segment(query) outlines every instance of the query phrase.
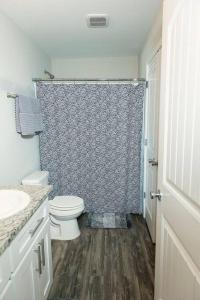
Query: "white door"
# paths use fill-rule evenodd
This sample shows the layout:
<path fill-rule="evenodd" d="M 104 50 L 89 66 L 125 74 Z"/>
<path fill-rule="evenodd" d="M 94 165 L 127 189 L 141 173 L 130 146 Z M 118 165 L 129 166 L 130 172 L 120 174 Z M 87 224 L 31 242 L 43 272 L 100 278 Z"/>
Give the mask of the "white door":
<path fill-rule="evenodd" d="M 163 37 L 162 48 L 162 61 L 160 115 L 159 150 L 158 181 L 158 187 L 163 195 L 157 206 L 156 266 L 155 299 L 170 300 L 200 300 L 200 294 L 200 94 L 199 90 L 200 82 L 200 0 L 164 0 L 164 9 Z"/>
<path fill-rule="evenodd" d="M 156 199 L 151 199 L 150 195 L 150 191 L 157 189 L 157 175 L 158 153 L 158 135 L 159 111 L 160 89 L 160 73 L 161 53 L 161 49 L 159 49 L 150 62 L 148 66 L 147 73 L 148 87 L 147 91 L 146 114 L 146 135 L 145 137 L 147 142 L 145 152 L 146 174 L 145 187 L 146 185 L 145 194 L 145 216 L 147 224 L 153 243 L 155 243 L 156 235 Z"/>

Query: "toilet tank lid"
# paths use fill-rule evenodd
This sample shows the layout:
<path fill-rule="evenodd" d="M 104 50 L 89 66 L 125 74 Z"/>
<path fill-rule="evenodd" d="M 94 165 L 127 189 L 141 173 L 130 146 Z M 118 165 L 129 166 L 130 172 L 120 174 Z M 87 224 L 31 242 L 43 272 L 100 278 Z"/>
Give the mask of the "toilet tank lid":
<path fill-rule="evenodd" d="M 48 178 L 49 174 L 49 172 L 47 171 L 36 171 L 27 176 L 22 180 L 22 184 L 31 185 L 36 184 L 40 184 L 40 182 L 41 182 L 46 178 Z"/>

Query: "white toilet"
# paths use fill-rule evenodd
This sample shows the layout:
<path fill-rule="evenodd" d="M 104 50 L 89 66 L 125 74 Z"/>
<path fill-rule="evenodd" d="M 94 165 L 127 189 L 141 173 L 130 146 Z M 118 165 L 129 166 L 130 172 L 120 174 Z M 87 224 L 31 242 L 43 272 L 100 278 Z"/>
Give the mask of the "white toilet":
<path fill-rule="evenodd" d="M 49 205 L 51 225 L 50 227 L 51 237 L 52 239 L 63 240 L 71 240 L 77 238 L 80 234 L 79 225 L 78 227 L 77 217 L 80 216 L 84 209 L 84 204 L 83 200 L 79 197 L 70 195 L 71 196 L 56 196 L 53 200 L 49 200 Z M 22 182 L 23 185 L 48 185 L 48 179 L 49 173 L 46 171 L 36 171 L 23 179 Z"/>

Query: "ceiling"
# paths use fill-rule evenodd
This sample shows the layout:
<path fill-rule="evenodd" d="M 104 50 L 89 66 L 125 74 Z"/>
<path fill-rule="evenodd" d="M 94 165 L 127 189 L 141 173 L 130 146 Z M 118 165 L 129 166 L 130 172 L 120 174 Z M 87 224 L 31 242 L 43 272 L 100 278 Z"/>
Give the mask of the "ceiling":
<path fill-rule="evenodd" d="M 8 0 L 0 0 L 0 10 L 9 17 L 37 43 L 46 53 L 52 57 L 86 57 L 109 56 L 126 56 L 138 54 L 150 29 L 161 2 L 161 0 Z M 88 28 L 86 22 L 86 15 L 91 13 L 105 13 L 109 15 L 110 25 L 106 28 Z"/>

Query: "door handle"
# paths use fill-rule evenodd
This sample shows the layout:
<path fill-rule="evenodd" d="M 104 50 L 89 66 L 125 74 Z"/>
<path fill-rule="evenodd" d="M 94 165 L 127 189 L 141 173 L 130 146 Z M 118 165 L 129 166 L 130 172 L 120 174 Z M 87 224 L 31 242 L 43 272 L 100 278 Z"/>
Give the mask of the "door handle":
<path fill-rule="evenodd" d="M 38 259 L 38 268 L 35 270 L 38 271 L 41 276 L 42 272 L 42 264 L 41 253 L 41 249 L 39 244 L 37 248 L 38 249 L 33 250 L 37 253 Z"/>
<path fill-rule="evenodd" d="M 154 159 L 149 159 L 148 162 L 153 166 L 157 166 L 158 165 L 158 161 L 157 161 Z"/>
<path fill-rule="evenodd" d="M 151 199 L 155 199 L 156 197 L 160 202 L 162 199 L 162 194 L 159 189 L 157 192 L 152 192 L 151 190 L 150 195 Z"/>
<path fill-rule="evenodd" d="M 40 244 L 42 248 L 42 265 L 45 266 L 45 243 L 44 239 L 42 239 Z"/>
<path fill-rule="evenodd" d="M 44 217 L 40 218 L 42 219 L 37 220 L 37 223 L 34 229 L 30 230 L 29 232 L 32 238 L 42 223 L 44 219 Z"/>

